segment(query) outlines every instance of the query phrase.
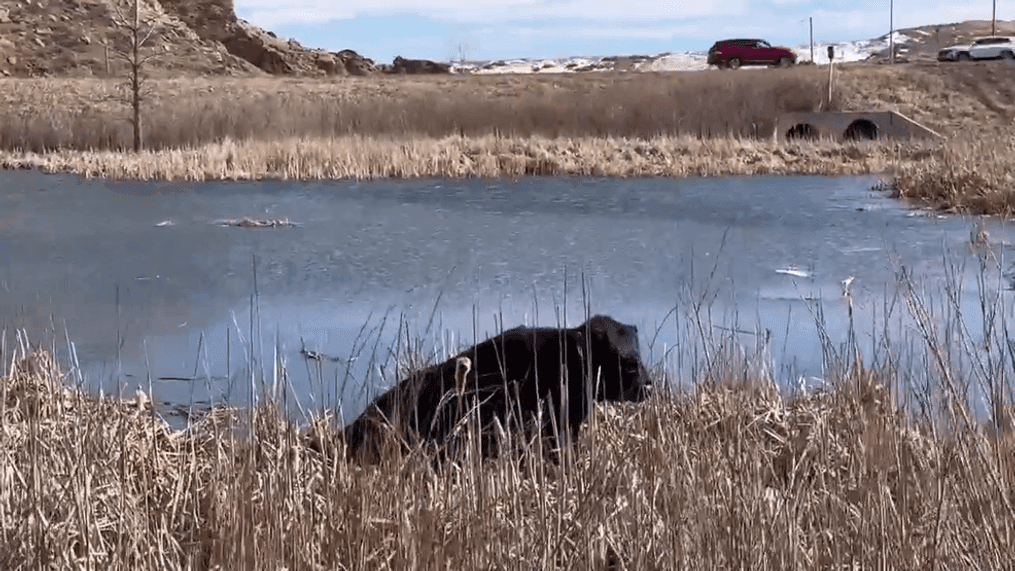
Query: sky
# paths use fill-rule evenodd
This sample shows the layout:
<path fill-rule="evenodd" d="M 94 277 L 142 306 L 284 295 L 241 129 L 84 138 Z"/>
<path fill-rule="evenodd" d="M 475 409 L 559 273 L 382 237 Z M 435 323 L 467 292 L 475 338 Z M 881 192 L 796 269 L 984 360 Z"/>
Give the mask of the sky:
<path fill-rule="evenodd" d="M 330 50 L 352 49 L 379 62 L 389 62 L 396 56 L 444 61 L 459 60 L 463 53 L 468 61 L 520 58 L 560 58 L 582 56 L 657 54 L 664 52 L 705 51 L 718 39 L 737 37 L 760 37 L 774 44 L 797 46 L 808 42 L 808 17 L 813 17 L 814 42 L 836 42 L 876 38 L 889 32 L 890 1 L 894 3 L 894 28 L 899 28 L 991 18 L 992 0 L 544 0 L 234 0 L 236 15 L 283 38 L 293 38 L 305 46 Z M 1015 2 L 1003 0 L 996 17 L 1000 20 L 1015 19 Z"/>

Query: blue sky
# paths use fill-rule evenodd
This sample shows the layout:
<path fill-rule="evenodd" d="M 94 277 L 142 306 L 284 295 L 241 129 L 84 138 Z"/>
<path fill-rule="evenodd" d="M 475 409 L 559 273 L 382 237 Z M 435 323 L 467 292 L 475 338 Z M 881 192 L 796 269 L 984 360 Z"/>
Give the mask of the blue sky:
<path fill-rule="evenodd" d="M 808 16 L 814 17 L 814 40 L 833 42 L 873 38 L 889 32 L 889 0 L 857 1 L 831 0 L 346 0 L 235 0 L 236 15 L 283 37 L 292 37 L 304 45 L 336 51 L 349 48 L 380 62 L 389 62 L 396 56 L 447 61 L 463 47 L 469 59 L 480 60 L 519 57 L 563 57 L 589 55 L 655 54 L 666 51 L 704 51 L 717 39 L 739 36 L 762 37 L 774 43 L 798 46 L 808 41 Z M 990 20 L 992 0 L 894 0 L 895 28 L 978 19 Z M 997 19 L 1015 19 L 1011 0 L 1002 0 Z"/>

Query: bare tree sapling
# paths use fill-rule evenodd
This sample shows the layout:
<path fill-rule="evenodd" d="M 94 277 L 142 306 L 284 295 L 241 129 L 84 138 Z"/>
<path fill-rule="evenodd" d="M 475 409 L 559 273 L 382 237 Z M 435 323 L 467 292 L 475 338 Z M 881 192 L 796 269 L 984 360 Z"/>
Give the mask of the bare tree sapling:
<path fill-rule="evenodd" d="M 117 43 L 114 48 L 114 53 L 128 64 L 128 75 L 126 86 L 128 92 L 126 98 L 132 109 L 133 152 L 140 152 L 143 145 L 141 106 L 145 93 L 143 89 L 145 81 L 144 67 L 151 58 L 156 57 L 154 53 L 144 54 L 157 29 L 157 25 L 152 18 L 141 19 L 140 0 L 131 0 L 130 7 L 132 14 L 125 16 L 118 5 L 114 5 L 115 12 L 114 23 L 126 37 L 125 47 L 122 43 Z"/>

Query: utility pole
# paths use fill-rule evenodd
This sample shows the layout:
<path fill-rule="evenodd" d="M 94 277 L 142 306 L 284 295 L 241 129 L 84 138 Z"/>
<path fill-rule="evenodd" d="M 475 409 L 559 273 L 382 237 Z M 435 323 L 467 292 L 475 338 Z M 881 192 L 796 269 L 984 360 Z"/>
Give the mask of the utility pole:
<path fill-rule="evenodd" d="M 833 82 L 833 74 L 834 46 L 827 46 L 827 52 L 829 63 L 828 95 L 827 105 L 827 109 L 831 110 L 833 90 L 832 88 Z"/>
<path fill-rule="evenodd" d="M 813 33 L 813 17 L 809 17 L 810 31 L 810 59 L 813 64 L 814 62 L 814 56 Z"/>
<path fill-rule="evenodd" d="M 894 45 L 894 39 L 893 8 L 894 0 L 890 0 L 890 31 L 889 35 L 890 51 L 890 64 L 894 65 L 895 56 Z"/>
<path fill-rule="evenodd" d="M 996 35 L 996 0 L 993 0 L 992 15 L 992 29 L 991 34 L 992 36 Z"/>

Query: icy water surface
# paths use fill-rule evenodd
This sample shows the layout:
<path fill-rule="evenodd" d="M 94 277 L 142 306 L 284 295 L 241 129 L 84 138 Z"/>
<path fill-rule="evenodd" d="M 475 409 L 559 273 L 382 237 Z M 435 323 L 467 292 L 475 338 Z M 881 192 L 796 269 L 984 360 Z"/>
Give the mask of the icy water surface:
<path fill-rule="evenodd" d="M 685 377 L 701 356 L 688 339 L 700 321 L 750 347 L 764 346 L 783 382 L 822 376 L 822 357 L 814 310 L 819 307 L 833 342 L 845 341 L 848 315 L 841 282 L 851 277 L 857 330 L 870 335 L 903 267 L 931 290 L 945 283 L 946 267 L 967 266 L 959 282 L 975 291 L 970 218 L 926 214 L 871 188 L 876 178 L 777 177 L 670 179 L 531 178 L 516 180 L 430 180 L 351 182 L 165 183 L 115 182 L 27 172 L 0 174 L 0 311 L 9 355 L 14 328 L 21 327 L 51 344 L 55 328 L 60 352 L 67 353 L 66 330 L 87 383 L 111 392 L 147 385 L 149 372 L 157 398 L 172 405 L 248 402 L 251 384 L 248 364 L 253 361 L 267 383 L 277 382 L 272 360 L 285 361 L 292 399 L 307 409 L 344 402 L 345 415 L 358 413 L 368 395 L 395 380 L 395 350 L 403 352 L 407 340 L 435 359 L 500 330 L 523 324 L 575 326 L 585 318 L 583 305 L 639 327 L 644 357 Z M 245 216 L 291 219 L 296 226 L 272 228 L 225 227 L 215 221 Z M 999 260 L 1015 240 L 1009 229 L 986 221 Z M 972 320 L 978 304 L 974 291 L 963 300 Z M 987 280 L 1002 287 L 1003 277 L 995 268 Z"/>

